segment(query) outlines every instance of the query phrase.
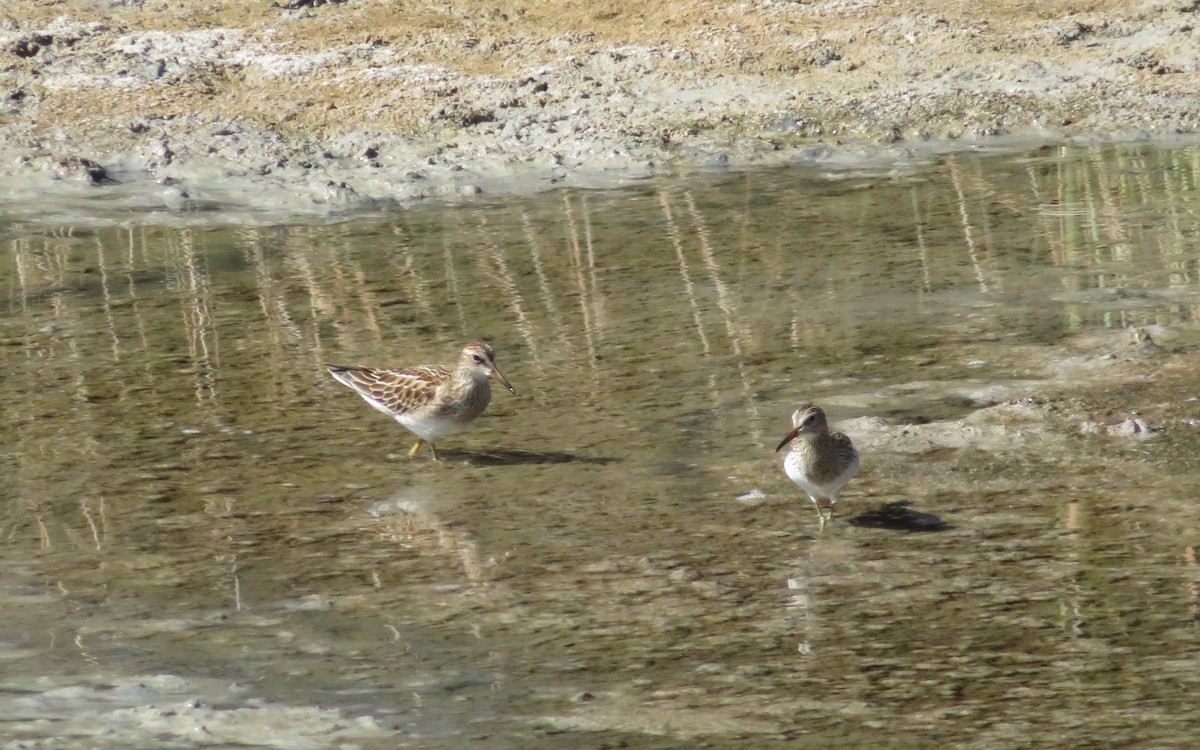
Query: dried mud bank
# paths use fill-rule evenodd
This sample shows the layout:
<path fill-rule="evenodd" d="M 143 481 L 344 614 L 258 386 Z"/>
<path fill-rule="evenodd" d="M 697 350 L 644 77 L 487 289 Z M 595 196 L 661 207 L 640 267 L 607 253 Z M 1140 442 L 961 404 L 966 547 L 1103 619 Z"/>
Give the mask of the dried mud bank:
<path fill-rule="evenodd" d="M 11 204 L 52 193 L 71 197 L 103 185 L 129 209 L 170 210 L 221 207 L 318 214 L 427 199 L 537 190 L 554 185 L 611 185 L 683 168 L 802 161 L 888 164 L 1001 136 L 1041 139 L 1167 136 L 1198 131 L 1200 3 L 1055 2 L 991 8 L 945 0 L 928 3 L 829 2 L 671 3 L 654 10 L 632 2 L 584 2 L 557 9 L 522 3 L 388 3 L 372 0 L 284 5 L 263 2 L 228 8 L 190 1 L 56 4 L 17 0 L 0 11 L 0 155 L 7 168 L 0 199 Z"/>

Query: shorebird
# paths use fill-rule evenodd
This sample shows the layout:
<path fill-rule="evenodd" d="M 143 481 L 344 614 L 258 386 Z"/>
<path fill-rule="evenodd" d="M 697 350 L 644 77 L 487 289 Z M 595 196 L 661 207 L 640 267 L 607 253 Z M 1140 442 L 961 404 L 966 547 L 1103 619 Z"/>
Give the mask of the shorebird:
<path fill-rule="evenodd" d="M 514 395 L 515 390 L 496 365 L 494 352 L 486 342 L 474 342 L 464 346 L 456 366 L 427 365 L 401 369 L 358 367 L 326 364 L 330 374 L 341 383 L 353 389 L 372 407 L 392 417 L 419 438 L 408 453 L 410 457 L 415 456 L 423 444 L 428 444 L 434 460 L 439 460 L 434 445 L 435 441 L 460 431 L 485 411 L 491 399 L 490 377 L 498 378 Z"/>
<path fill-rule="evenodd" d="M 1164 353 L 1164 349 L 1155 342 L 1148 331 L 1143 327 L 1138 326 L 1130 329 L 1129 338 L 1130 346 L 1128 350 L 1130 358 L 1151 358 Z"/>
<path fill-rule="evenodd" d="M 842 433 L 831 433 L 823 410 L 814 404 L 805 404 L 792 414 L 793 428 L 776 448 L 776 453 L 791 443 L 791 448 L 784 459 L 784 469 L 787 476 L 807 493 L 817 510 L 821 527 L 832 517 L 839 492 L 855 475 L 859 468 L 859 456 L 849 437 Z M 822 514 L 819 498 L 829 498 L 830 510 L 828 519 Z"/>

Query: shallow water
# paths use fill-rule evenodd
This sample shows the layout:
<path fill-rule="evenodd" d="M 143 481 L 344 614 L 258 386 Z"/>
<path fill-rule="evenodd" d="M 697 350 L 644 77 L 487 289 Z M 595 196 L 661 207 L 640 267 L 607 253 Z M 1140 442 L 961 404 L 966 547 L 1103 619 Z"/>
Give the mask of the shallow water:
<path fill-rule="evenodd" d="M 1190 747 L 1199 721 L 1200 642 L 1195 351 L 1200 307 L 1200 150 L 1129 146 L 958 156 L 894 171 L 824 174 L 812 168 L 698 175 L 615 192 L 565 192 L 365 216 L 333 225 L 162 227 L 127 219 L 123 227 L 4 222 L 0 462 L 0 604 L 0 718 L 10 738 L 48 748 L 158 746 L 509 748 L 790 746 L 1027 747 L 1048 739 L 1073 746 Z M 501 390 L 474 428 L 439 445 L 445 462 L 406 458 L 410 436 L 327 376 L 321 362 L 404 365 L 453 360 L 464 341 L 489 336 L 517 395 Z M 772 452 L 797 403 L 817 400 L 861 445 L 864 465 L 825 531 Z M 1158 430 L 1146 441 L 1108 430 L 1135 416 Z M 1147 353 L 1126 341 L 1130 328 L 1147 328 L 1163 348 Z"/>

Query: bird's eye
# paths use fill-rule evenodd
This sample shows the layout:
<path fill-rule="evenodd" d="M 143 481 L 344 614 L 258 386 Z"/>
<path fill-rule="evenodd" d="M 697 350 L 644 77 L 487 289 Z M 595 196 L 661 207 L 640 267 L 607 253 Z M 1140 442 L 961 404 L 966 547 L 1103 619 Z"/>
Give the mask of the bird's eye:
<path fill-rule="evenodd" d="M 483 364 L 483 358 L 478 355 L 473 355 L 473 358 L 475 362 Z"/>

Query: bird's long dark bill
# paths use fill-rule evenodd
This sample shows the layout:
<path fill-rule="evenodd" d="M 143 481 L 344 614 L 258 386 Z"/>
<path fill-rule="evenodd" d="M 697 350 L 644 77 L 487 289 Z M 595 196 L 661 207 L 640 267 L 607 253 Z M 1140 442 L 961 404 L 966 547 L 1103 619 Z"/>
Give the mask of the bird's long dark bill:
<path fill-rule="evenodd" d="M 800 429 L 797 427 L 787 434 L 775 450 L 776 453 L 784 447 L 798 436 Z"/>
<path fill-rule="evenodd" d="M 493 363 L 492 371 L 501 382 L 507 387 L 510 392 L 515 395 L 515 389 L 499 369 Z"/>

